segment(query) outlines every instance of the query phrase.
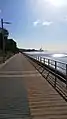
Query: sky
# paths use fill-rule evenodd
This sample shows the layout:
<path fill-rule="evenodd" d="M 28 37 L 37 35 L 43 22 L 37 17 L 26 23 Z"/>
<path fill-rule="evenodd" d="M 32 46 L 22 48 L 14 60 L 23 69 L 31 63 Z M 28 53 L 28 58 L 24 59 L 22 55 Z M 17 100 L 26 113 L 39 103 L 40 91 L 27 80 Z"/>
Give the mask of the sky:
<path fill-rule="evenodd" d="M 6 28 L 9 32 L 9 38 L 13 38 L 16 41 L 19 48 L 31 48 L 40 49 L 41 47 L 45 50 L 54 51 L 62 51 L 66 52 L 67 50 L 67 0 L 0 0 L 0 19 L 2 18 L 5 20 L 3 21 L 8 21 L 12 23 L 10 25 L 4 24 L 4 28 Z"/>

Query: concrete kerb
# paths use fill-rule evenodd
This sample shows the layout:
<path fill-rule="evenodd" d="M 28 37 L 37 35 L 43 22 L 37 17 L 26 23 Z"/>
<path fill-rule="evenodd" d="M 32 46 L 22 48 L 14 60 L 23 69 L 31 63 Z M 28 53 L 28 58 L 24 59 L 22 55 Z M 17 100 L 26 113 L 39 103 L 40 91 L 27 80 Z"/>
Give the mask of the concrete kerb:
<path fill-rule="evenodd" d="M 15 57 L 16 57 L 17 54 L 14 55 L 5 61 L 5 63 L 0 64 L 0 69 L 4 66 L 12 59 Z"/>

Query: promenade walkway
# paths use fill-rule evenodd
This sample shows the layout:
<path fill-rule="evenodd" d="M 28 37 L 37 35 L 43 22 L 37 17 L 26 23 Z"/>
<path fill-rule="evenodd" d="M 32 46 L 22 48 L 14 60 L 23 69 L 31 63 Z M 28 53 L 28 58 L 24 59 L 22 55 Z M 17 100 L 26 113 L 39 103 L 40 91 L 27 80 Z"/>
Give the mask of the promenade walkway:
<path fill-rule="evenodd" d="M 0 68 L 0 119 L 67 119 L 67 103 L 52 87 L 39 73 L 29 61 L 26 57 L 21 54 L 17 54 L 8 62 Z"/>

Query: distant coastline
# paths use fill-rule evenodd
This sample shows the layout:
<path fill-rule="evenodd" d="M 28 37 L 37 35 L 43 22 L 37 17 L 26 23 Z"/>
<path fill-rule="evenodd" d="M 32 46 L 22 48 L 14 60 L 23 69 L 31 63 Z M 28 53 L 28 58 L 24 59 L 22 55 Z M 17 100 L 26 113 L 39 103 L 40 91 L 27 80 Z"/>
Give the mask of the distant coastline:
<path fill-rule="evenodd" d="M 40 49 L 39 50 L 33 49 L 19 49 L 20 52 L 44 52 L 44 50 Z"/>

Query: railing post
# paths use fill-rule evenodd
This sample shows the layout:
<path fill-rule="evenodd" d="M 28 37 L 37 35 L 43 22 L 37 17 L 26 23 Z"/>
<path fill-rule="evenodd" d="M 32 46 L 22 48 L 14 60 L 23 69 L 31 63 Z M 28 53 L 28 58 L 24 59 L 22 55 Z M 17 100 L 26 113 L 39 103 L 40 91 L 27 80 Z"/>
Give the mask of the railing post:
<path fill-rule="evenodd" d="M 44 65 L 45 63 L 45 57 L 44 59 Z"/>
<path fill-rule="evenodd" d="M 40 58 L 40 63 L 41 61 L 41 56 Z"/>
<path fill-rule="evenodd" d="M 38 57 L 38 62 L 39 60 L 39 55 Z"/>
<path fill-rule="evenodd" d="M 55 82 L 54 86 L 56 89 L 56 83 L 57 79 L 56 75 L 57 67 L 57 61 L 55 61 Z"/>
<path fill-rule="evenodd" d="M 36 59 L 37 61 L 37 57 L 36 55 Z"/>
<path fill-rule="evenodd" d="M 48 65 L 49 67 L 50 60 L 49 58 L 48 61 Z"/>
<path fill-rule="evenodd" d="M 37 59 L 38 61 L 38 57 L 37 55 Z"/>
<path fill-rule="evenodd" d="M 67 88 L 67 63 L 66 65 L 66 90 Z"/>

